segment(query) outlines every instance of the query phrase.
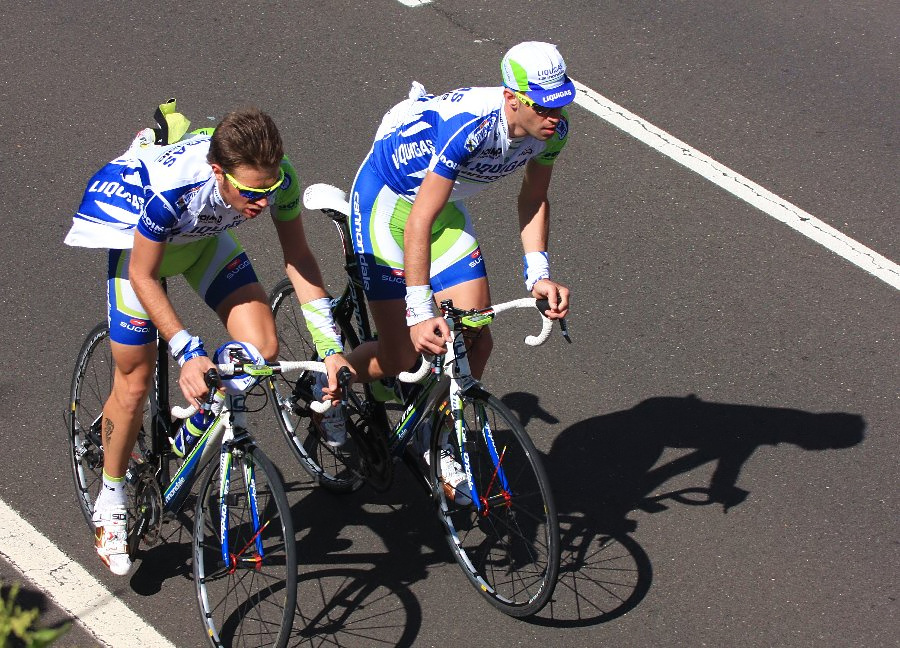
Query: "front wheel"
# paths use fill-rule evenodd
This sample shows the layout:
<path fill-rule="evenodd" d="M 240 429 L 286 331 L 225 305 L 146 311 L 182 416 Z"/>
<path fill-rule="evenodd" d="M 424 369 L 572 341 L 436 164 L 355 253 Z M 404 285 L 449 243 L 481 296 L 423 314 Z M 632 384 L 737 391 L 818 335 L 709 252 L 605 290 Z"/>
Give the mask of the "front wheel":
<path fill-rule="evenodd" d="M 432 435 L 430 469 L 439 514 L 452 552 L 472 585 L 495 607 L 513 617 L 529 616 L 540 610 L 552 597 L 559 570 L 560 544 L 557 515 L 548 480 L 533 443 L 516 417 L 504 404 L 490 394 L 479 390 L 463 397 L 461 419 L 465 451 L 461 453 L 453 416 L 446 410 L 437 416 L 435 427 L 442 433 Z M 454 462 L 470 468 L 472 489 L 464 482 L 454 489 L 448 485 Z"/>
<path fill-rule="evenodd" d="M 375 402 L 365 386 L 358 384 L 352 386 L 361 399 L 370 402 L 373 410 L 364 416 L 348 405 L 346 420 L 349 436 L 345 444 L 334 448 L 326 442 L 321 416 L 312 412 L 308 404 L 313 398 L 314 372 L 304 372 L 295 377 L 273 376 L 268 385 L 280 428 L 299 463 L 319 485 L 333 492 L 343 493 L 355 491 L 367 481 L 376 490 L 383 491 L 391 484 L 393 476 L 393 463 L 387 449 L 386 436 L 389 425 L 383 404 Z M 270 293 L 270 303 L 276 323 L 279 345 L 279 356 L 289 360 L 319 360 L 315 348 L 308 331 L 294 289 L 289 280 L 283 279 Z M 355 331 L 342 327 L 345 346 L 348 351 L 359 344 Z"/>
<path fill-rule="evenodd" d="M 297 377 L 273 376 L 268 384 L 280 429 L 299 463 L 318 484 L 334 492 L 351 492 L 362 486 L 364 480 L 357 468 L 359 464 L 358 452 L 352 439 L 340 448 L 333 448 L 325 442 L 324 432 L 320 424 L 321 417 L 310 410 L 309 403 L 312 399 L 313 373 L 304 371 Z M 270 293 L 270 303 L 276 323 L 279 345 L 279 355 L 286 360 L 314 360 L 318 358 L 292 285 L 288 279 L 283 279 Z"/>
<path fill-rule="evenodd" d="M 272 462 L 253 444 L 232 446 L 219 462 L 214 462 L 208 471 L 197 502 L 193 544 L 195 581 L 200 609 L 211 644 L 217 648 L 231 645 L 284 647 L 289 639 L 296 605 L 297 571 L 294 534 L 289 506 L 281 478 Z"/>

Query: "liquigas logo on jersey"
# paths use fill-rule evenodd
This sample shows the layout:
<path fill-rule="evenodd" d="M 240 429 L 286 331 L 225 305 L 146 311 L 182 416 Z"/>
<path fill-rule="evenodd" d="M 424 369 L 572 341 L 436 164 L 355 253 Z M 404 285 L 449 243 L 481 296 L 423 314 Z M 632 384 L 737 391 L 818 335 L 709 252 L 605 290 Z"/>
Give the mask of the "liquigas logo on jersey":
<path fill-rule="evenodd" d="M 434 155 L 434 147 L 431 139 L 417 141 L 401 143 L 391 156 L 395 168 L 399 170 L 401 165 L 406 165 L 410 160 L 421 157 Z"/>

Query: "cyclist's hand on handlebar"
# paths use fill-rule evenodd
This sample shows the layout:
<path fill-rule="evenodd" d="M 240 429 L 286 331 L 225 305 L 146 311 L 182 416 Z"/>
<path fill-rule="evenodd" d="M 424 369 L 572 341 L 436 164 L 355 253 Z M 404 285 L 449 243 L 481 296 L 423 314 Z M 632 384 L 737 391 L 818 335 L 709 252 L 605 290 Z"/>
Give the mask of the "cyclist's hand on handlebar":
<path fill-rule="evenodd" d="M 541 279 L 535 283 L 531 294 L 536 298 L 541 299 L 547 299 L 550 305 L 550 309 L 543 314 L 550 319 L 560 319 L 566 316 L 568 312 L 569 300 L 569 289 L 564 286 L 549 279 Z"/>
<path fill-rule="evenodd" d="M 215 369 L 213 362 L 207 356 L 197 356 L 185 362 L 181 369 L 179 384 L 181 390 L 189 405 L 202 406 L 205 402 L 210 390 L 205 381 L 205 374 L 210 369 Z"/>
<path fill-rule="evenodd" d="M 450 340 L 450 332 L 449 327 L 446 322 L 442 317 L 434 317 L 415 324 L 409 327 L 410 338 L 417 353 L 426 353 L 432 355 L 440 355 L 444 353 L 446 348 L 446 342 Z"/>
<path fill-rule="evenodd" d="M 324 358 L 324 362 L 328 371 L 328 387 L 323 389 L 323 400 L 328 399 L 337 402 L 341 401 L 342 395 L 341 390 L 337 378 L 338 372 L 343 367 L 347 367 L 355 380 L 355 373 L 343 354 L 337 353 Z"/>

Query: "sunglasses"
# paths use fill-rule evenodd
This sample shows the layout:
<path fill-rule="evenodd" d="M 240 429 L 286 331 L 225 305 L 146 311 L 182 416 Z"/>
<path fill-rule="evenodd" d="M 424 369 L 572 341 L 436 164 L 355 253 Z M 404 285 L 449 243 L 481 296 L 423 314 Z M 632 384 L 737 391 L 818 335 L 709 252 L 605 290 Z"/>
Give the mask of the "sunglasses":
<path fill-rule="evenodd" d="M 237 181 L 232 175 L 226 172 L 225 177 L 239 193 L 241 197 L 253 201 L 268 198 L 281 186 L 285 178 L 284 168 L 280 168 L 279 180 L 271 186 L 266 188 L 255 188 L 246 186 Z"/>
<path fill-rule="evenodd" d="M 514 94 L 520 102 L 529 107 L 538 115 L 543 117 L 549 115 L 555 108 L 548 107 L 538 104 L 520 92 L 516 91 Z"/>

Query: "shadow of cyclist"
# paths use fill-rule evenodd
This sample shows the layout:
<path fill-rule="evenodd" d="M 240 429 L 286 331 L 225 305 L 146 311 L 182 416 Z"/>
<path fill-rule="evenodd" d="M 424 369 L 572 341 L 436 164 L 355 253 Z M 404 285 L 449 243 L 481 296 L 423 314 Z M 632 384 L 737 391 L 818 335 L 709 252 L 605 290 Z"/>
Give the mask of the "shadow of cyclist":
<path fill-rule="evenodd" d="M 860 415 L 837 412 L 813 413 L 791 409 L 708 402 L 690 395 L 686 397 L 659 397 L 647 399 L 631 409 L 588 419 L 565 430 L 554 442 L 548 458 L 548 470 L 564 472 L 568 479 L 554 480 L 559 499 L 576 510 L 596 512 L 602 528 L 627 528 L 634 525 L 626 520 L 629 512 L 637 507 L 649 512 L 665 510 L 660 500 L 678 495 L 680 491 L 660 496 L 651 495 L 672 478 L 711 462 L 716 463 L 713 474 L 706 488 L 689 489 L 707 494 L 705 504 L 720 504 L 724 513 L 745 501 L 750 493 L 737 486 L 741 469 L 759 447 L 788 443 L 810 451 L 847 448 L 862 442 L 865 423 Z M 666 448 L 689 450 L 684 454 L 656 467 Z M 576 484 L 573 475 L 585 475 L 584 483 Z"/>
<path fill-rule="evenodd" d="M 647 399 L 631 409 L 589 418 L 566 429 L 555 439 L 544 462 L 553 487 L 560 520 L 563 556 L 554 603 L 534 620 L 539 624 L 580 626 L 599 623 L 621 615 L 637 605 L 649 589 L 652 578 L 652 563 L 630 534 L 638 524 L 627 517 L 635 508 L 654 513 L 666 510 L 665 499 L 690 505 L 717 504 L 726 512 L 744 502 L 750 493 L 737 485 L 741 469 L 759 447 L 789 443 L 810 451 L 847 448 L 862 442 L 865 423 L 860 415 L 836 412 L 820 414 L 791 409 L 706 402 L 693 395 L 685 397 L 659 397 Z M 535 418 L 553 424 L 556 417 L 541 408 L 535 395 L 516 393 L 504 397 L 504 402 L 519 415 L 524 424 Z M 707 485 L 654 495 L 667 481 L 709 463 L 716 465 Z M 684 450 L 679 456 L 657 466 L 667 449 Z"/>
<path fill-rule="evenodd" d="M 131 576 L 130 583 L 133 590 L 141 596 L 152 596 L 160 592 L 164 583 L 171 578 L 192 578 L 191 543 L 192 537 L 194 498 L 190 497 L 183 510 L 173 519 L 166 519 L 161 526 L 158 537 L 150 547 L 143 541 L 138 554 L 137 568 Z"/>

